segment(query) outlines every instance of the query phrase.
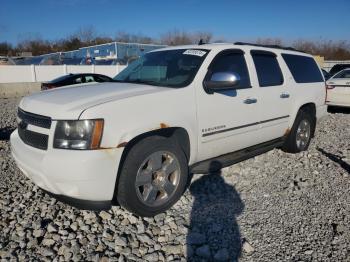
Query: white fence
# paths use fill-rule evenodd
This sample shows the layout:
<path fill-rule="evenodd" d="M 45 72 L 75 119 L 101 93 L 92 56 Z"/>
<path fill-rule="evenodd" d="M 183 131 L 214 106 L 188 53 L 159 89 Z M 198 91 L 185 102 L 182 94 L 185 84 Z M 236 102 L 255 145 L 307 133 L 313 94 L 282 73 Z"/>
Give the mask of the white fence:
<path fill-rule="evenodd" d="M 113 77 L 123 70 L 127 66 L 121 65 L 112 65 L 110 66 L 100 65 L 39 65 L 5 65 L 0 67 L 0 83 L 7 83 L 30 82 L 40 82 L 49 81 L 57 77 L 71 73 L 96 73 L 105 75 Z"/>
<path fill-rule="evenodd" d="M 40 82 L 49 81 L 55 78 L 66 74 L 73 73 L 96 73 L 103 74 L 108 76 L 113 77 L 123 70 L 127 66 L 121 65 L 112 65 L 108 66 L 104 65 L 2 65 L 0 68 L 0 83 L 12 83 L 35 82 Z M 322 68 L 328 71 L 336 64 L 342 64 L 349 63 L 350 65 L 350 60 L 337 61 L 334 60 L 330 61 L 324 61 Z"/>

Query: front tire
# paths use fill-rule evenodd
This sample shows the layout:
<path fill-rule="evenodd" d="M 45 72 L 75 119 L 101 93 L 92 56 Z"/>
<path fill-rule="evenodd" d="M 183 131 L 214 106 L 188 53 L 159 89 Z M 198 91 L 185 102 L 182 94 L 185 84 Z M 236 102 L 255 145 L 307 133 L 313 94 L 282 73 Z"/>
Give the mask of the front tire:
<path fill-rule="evenodd" d="M 165 211 L 178 201 L 185 189 L 188 176 L 188 166 L 186 157 L 183 151 L 171 139 L 158 136 L 153 136 L 140 141 L 131 148 L 127 154 L 121 169 L 118 186 L 117 198 L 119 203 L 125 208 L 131 212 L 141 216 L 153 216 Z"/>
<path fill-rule="evenodd" d="M 283 147 L 283 150 L 290 153 L 296 153 L 307 150 L 309 146 L 315 125 L 315 119 L 308 111 L 300 110 L 297 115 L 291 131 L 288 136 Z"/>

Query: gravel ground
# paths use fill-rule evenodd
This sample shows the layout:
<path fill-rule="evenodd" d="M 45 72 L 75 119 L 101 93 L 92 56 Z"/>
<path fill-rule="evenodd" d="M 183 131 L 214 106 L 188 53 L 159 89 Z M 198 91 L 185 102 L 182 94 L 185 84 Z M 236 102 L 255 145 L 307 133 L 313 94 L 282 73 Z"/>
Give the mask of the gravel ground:
<path fill-rule="evenodd" d="M 350 261 L 350 196 L 349 192 L 350 176 L 350 112 L 346 110 L 333 112 L 317 126 L 316 138 L 312 142 L 309 151 L 294 155 L 285 153 L 277 149 L 222 170 L 222 174 L 197 175 L 193 177 L 191 185 L 179 202 L 168 211 L 153 218 L 142 218 L 136 217 L 119 207 L 114 207 L 108 212 L 81 211 L 70 207 L 51 198 L 36 187 L 20 172 L 11 158 L 8 138 L 15 125 L 16 119 L 15 115 L 18 99 L 0 99 L 1 106 L 0 119 L 0 258 L 7 260 L 79 261 L 83 260 L 94 261 L 214 261 L 312 261 Z"/>

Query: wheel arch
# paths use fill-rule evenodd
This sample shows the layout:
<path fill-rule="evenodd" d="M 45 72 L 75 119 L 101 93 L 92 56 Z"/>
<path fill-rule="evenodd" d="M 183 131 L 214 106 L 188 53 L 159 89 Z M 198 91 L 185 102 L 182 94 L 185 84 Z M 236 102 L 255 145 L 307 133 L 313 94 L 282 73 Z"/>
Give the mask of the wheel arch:
<path fill-rule="evenodd" d="M 117 200 L 117 192 L 120 174 L 123 164 L 128 153 L 132 147 L 142 140 L 146 139 L 153 136 L 159 136 L 171 139 L 173 143 L 176 143 L 181 149 L 184 153 L 188 162 L 191 156 L 191 149 L 190 138 L 188 133 L 185 128 L 179 127 L 166 127 L 168 128 L 163 128 L 143 133 L 137 135 L 129 141 L 125 143 L 119 144 L 124 148 L 122 154 L 119 164 L 118 169 L 117 176 L 114 189 L 113 200 L 114 204 Z"/>
<path fill-rule="evenodd" d="M 312 102 L 307 102 L 303 103 L 297 107 L 295 109 L 292 116 L 293 116 L 292 118 L 289 126 L 291 127 L 289 129 L 290 131 L 295 121 L 296 117 L 300 111 L 303 111 L 308 113 L 312 116 L 314 121 L 313 120 L 312 133 L 312 137 L 314 136 L 316 125 L 316 104 Z"/>

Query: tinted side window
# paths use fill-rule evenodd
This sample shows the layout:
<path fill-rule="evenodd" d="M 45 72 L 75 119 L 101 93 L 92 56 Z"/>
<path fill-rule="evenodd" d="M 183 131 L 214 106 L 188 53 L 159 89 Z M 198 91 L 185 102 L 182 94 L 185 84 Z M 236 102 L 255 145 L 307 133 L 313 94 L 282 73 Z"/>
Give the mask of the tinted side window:
<path fill-rule="evenodd" d="M 320 71 L 314 59 L 313 58 L 299 55 L 283 54 L 282 55 L 282 56 L 286 63 L 289 69 L 293 76 L 294 80 L 298 83 L 303 83 L 322 82 L 324 81 Z"/>
<path fill-rule="evenodd" d="M 110 82 L 110 79 L 104 76 L 98 75 L 100 76 L 94 76 L 96 82 Z"/>
<path fill-rule="evenodd" d="M 249 75 L 246 63 L 243 52 L 225 52 L 218 55 L 210 66 L 209 69 L 209 75 L 206 77 L 210 78 L 213 73 L 225 72 L 234 73 L 238 74 L 240 78 L 240 81 L 236 87 L 237 89 L 242 88 L 251 88 Z"/>
<path fill-rule="evenodd" d="M 252 55 L 255 66 L 257 73 L 259 84 L 261 87 L 270 86 L 277 86 L 283 84 L 283 76 L 280 68 L 275 54 L 269 52 L 251 51 Z"/>
<path fill-rule="evenodd" d="M 73 79 L 72 80 L 72 84 L 78 84 L 83 83 L 83 78 L 80 76 L 77 77 Z"/>
<path fill-rule="evenodd" d="M 85 76 L 86 83 L 87 82 L 95 82 L 95 81 L 93 76 Z"/>

